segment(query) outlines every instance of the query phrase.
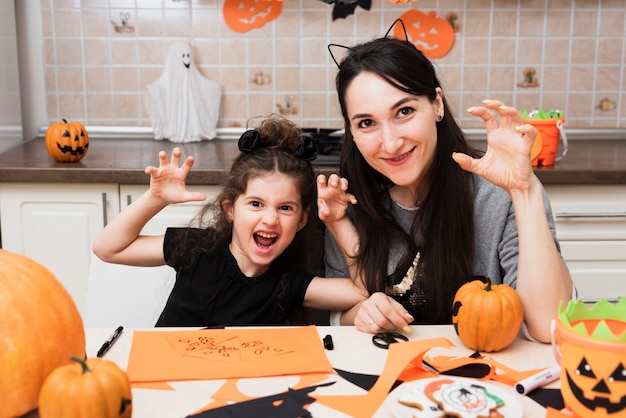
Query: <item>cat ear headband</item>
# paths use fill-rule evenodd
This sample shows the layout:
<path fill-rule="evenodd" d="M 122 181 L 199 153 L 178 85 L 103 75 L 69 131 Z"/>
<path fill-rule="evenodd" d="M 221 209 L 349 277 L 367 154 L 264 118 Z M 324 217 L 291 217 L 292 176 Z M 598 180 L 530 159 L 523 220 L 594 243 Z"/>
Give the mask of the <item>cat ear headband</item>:
<path fill-rule="evenodd" d="M 385 34 L 384 39 L 388 38 L 390 33 L 395 26 L 399 23 L 402 27 L 404 35 L 404 42 L 410 43 L 404 22 L 399 18 L 394 21 Z M 350 47 L 343 45 L 332 43 L 327 47 L 330 54 L 337 67 L 340 68 L 340 62 L 338 61 L 333 53 L 332 47 L 341 48 L 350 52 L 354 52 L 354 47 Z"/>
<path fill-rule="evenodd" d="M 244 132 L 239 139 L 238 143 L 238 147 L 240 151 L 247 154 L 266 147 L 260 141 L 259 131 L 251 129 Z M 318 151 L 315 142 L 310 137 L 304 137 L 299 147 L 295 150 L 294 155 L 308 162 L 315 160 L 318 154 Z"/>

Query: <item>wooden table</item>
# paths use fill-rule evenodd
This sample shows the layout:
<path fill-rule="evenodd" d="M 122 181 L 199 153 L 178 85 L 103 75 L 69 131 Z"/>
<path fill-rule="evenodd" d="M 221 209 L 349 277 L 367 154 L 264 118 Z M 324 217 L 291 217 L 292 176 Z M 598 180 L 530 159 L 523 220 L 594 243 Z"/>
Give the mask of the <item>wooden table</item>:
<path fill-rule="evenodd" d="M 211 400 L 211 394 L 223 384 L 224 380 L 170 382 L 174 390 L 133 389 L 133 418 L 183 417 L 207 405 Z M 366 374 L 381 374 L 388 351 L 377 348 L 371 343 L 371 334 L 363 333 L 350 326 L 332 327 L 316 327 L 321 339 L 328 334 L 332 335 L 335 349 L 326 352 L 333 367 L 347 371 Z M 496 360 L 517 370 L 526 370 L 552 366 L 556 364 L 550 345 L 534 343 L 519 337 L 512 345 L 500 352 L 489 354 Z M 473 353 L 458 340 L 451 325 L 441 326 L 414 326 L 408 335 L 411 340 L 441 337 L 446 337 L 456 346 L 452 349 L 436 348 L 429 351 L 429 355 L 451 355 L 466 356 Z M 104 357 L 115 362 L 124 370 L 127 366 L 133 333 L 133 329 L 126 329 Z M 251 386 L 266 391 L 265 396 L 284 391 L 285 385 L 294 384 L 290 377 L 254 379 L 249 382 Z M 89 357 L 95 356 L 98 349 L 114 330 L 113 328 L 88 328 L 86 332 L 87 342 L 87 353 Z M 317 389 L 313 394 L 354 394 L 365 393 L 362 389 L 343 382 L 326 388 Z M 545 409 L 529 398 L 515 393 L 524 408 L 524 417 L 545 417 Z M 347 416 L 318 403 L 313 403 L 308 410 L 316 417 L 345 417 Z M 385 418 L 393 416 L 383 404 L 374 416 L 378 418 Z M 156 328 L 149 331 L 173 330 L 170 328 Z M 558 388 L 558 381 L 546 386 Z M 490 384 L 509 387 L 491 380 Z M 343 380 L 339 377 L 333 380 Z"/>

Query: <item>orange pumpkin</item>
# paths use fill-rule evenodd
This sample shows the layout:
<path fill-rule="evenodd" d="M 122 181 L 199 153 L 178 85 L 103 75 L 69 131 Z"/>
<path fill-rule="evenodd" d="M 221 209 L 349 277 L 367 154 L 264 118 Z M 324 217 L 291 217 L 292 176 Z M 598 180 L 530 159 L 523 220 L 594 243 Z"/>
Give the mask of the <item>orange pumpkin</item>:
<path fill-rule="evenodd" d="M 73 357 L 74 363 L 58 367 L 47 378 L 41 390 L 39 400 L 39 414 L 41 418 L 85 417 L 96 418 L 130 418 L 132 414 L 132 396 L 129 382 L 126 373 L 111 361 L 99 358 L 90 358 L 84 361 L 79 358 Z"/>
<path fill-rule="evenodd" d="M 87 132 L 85 128 L 81 123 L 77 122 L 68 123 L 64 118 L 61 122 L 53 122 L 48 126 L 45 137 L 45 142 L 47 151 L 52 158 L 58 162 L 73 162 L 78 161 L 84 157 L 87 153 L 89 145 L 89 140 Z"/>
<path fill-rule="evenodd" d="M 0 308 L 3 314 L 0 323 L 0 416 L 7 417 L 21 416 L 37 407 L 39 391 L 49 373 L 57 367 L 70 362 L 70 356 L 84 357 L 85 353 L 85 337 L 82 320 L 76 305 L 67 291 L 48 269 L 28 257 L 0 249 Z"/>
<path fill-rule="evenodd" d="M 517 336 L 523 320 L 523 309 L 521 300 L 515 290 L 506 284 L 492 285 L 490 279 L 486 277 L 486 282 L 476 280 L 466 283 L 459 288 L 454 297 L 452 322 L 459 338 L 467 347 L 477 351 L 493 352 L 501 350 L 510 345 Z"/>
<path fill-rule="evenodd" d="M 259 28 L 277 18 L 282 13 L 282 1 L 254 0 L 225 0 L 223 8 L 224 19 L 227 25 L 234 31 L 242 33 L 256 28 Z"/>
<path fill-rule="evenodd" d="M 431 11 L 428 15 L 417 9 L 411 9 L 401 14 L 400 19 L 405 23 L 407 35 L 411 39 L 406 39 L 414 44 L 416 48 L 423 52 L 428 58 L 439 58 L 444 56 L 449 52 L 453 45 L 455 39 L 454 30 L 449 21 L 443 18 L 437 16 L 435 11 Z M 395 25 L 394 30 L 394 37 L 401 39 L 405 39 L 403 25 Z"/>

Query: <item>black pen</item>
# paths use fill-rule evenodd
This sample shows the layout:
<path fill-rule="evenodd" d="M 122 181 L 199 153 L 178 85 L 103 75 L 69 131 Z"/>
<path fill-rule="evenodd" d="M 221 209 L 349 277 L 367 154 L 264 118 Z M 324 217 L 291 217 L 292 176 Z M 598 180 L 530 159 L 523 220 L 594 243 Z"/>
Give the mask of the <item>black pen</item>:
<path fill-rule="evenodd" d="M 102 357 L 110 348 L 120 335 L 121 334 L 123 330 L 123 326 L 119 326 L 113 333 L 109 338 L 108 340 L 104 342 L 100 349 L 98 350 L 97 355 L 98 358 Z"/>

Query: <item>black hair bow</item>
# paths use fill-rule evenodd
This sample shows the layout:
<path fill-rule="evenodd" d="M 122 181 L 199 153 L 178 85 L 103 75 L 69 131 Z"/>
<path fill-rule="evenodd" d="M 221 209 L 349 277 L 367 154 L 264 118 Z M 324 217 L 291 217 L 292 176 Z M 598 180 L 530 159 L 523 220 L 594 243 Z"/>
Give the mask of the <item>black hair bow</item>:
<path fill-rule="evenodd" d="M 247 130 L 240 136 L 238 143 L 238 147 L 241 152 L 248 153 L 258 150 L 264 147 L 260 140 L 260 136 L 257 130 Z M 304 136 L 302 142 L 294 154 L 295 156 L 307 161 L 311 161 L 317 158 L 318 152 L 316 145 L 312 139 Z"/>
<path fill-rule="evenodd" d="M 248 153 L 262 148 L 262 144 L 261 144 L 258 131 L 254 130 L 248 130 L 243 133 L 239 139 L 238 143 L 238 147 L 241 152 Z"/>
<path fill-rule="evenodd" d="M 308 162 L 312 161 L 316 159 L 318 155 L 318 151 L 315 143 L 312 138 L 307 137 L 303 137 L 303 140 L 299 147 L 294 154 L 298 157 Z"/>

